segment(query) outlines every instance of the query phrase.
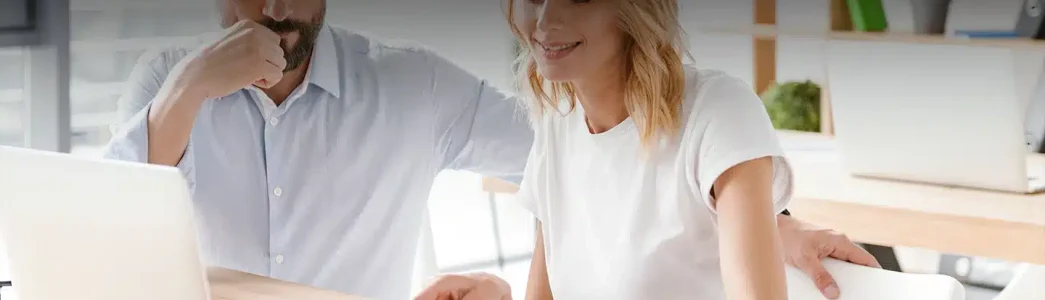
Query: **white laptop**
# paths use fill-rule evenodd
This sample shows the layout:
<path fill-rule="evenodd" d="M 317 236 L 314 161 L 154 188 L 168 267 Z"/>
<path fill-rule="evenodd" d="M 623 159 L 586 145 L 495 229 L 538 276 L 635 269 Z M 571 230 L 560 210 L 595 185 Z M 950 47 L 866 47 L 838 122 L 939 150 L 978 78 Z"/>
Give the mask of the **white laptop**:
<path fill-rule="evenodd" d="M 50 300 L 65 299 L 88 300 L 205 300 L 209 298 L 205 269 L 198 253 L 198 242 L 187 184 L 176 169 L 138 164 L 77 158 L 64 154 L 0 147 L 0 237 L 7 249 L 13 288 L 20 300 Z"/>
<path fill-rule="evenodd" d="M 1029 162 L 1027 138 L 1024 131 L 1029 101 L 1042 74 L 1043 58 L 1041 51 L 1015 51 L 1009 48 L 919 44 L 872 41 L 829 41 L 827 47 L 827 73 L 837 141 L 843 165 L 853 175 L 868 177 L 1017 193 L 1034 193 L 1044 190 L 1040 175 L 1043 166 Z"/>

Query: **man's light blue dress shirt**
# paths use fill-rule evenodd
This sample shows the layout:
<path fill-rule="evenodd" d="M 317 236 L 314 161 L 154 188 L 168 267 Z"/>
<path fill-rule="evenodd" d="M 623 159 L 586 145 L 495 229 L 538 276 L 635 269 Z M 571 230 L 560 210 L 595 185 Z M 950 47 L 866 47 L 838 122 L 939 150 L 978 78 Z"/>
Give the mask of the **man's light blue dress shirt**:
<path fill-rule="evenodd" d="M 443 169 L 468 170 L 519 182 L 533 138 L 527 119 L 515 99 L 432 52 L 419 47 L 395 45 L 327 25 L 320 34 L 305 82 L 281 105 L 277 106 L 261 91 L 252 87 L 222 98 L 208 100 L 199 111 L 186 152 L 179 166 L 190 183 L 206 261 L 215 265 L 379 299 L 408 299 L 420 222 L 435 175 Z M 172 68 L 193 49 L 168 49 L 144 57 L 137 65 L 119 105 L 122 121 L 105 156 L 125 161 L 148 162 L 148 113 L 151 103 Z"/>

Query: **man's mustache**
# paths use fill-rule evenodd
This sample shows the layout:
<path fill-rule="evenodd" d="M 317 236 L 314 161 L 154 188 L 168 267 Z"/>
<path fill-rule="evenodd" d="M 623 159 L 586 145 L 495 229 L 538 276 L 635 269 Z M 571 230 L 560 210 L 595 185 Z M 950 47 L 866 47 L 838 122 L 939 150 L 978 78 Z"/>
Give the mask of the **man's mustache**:
<path fill-rule="evenodd" d="M 311 27 L 309 23 L 289 19 L 281 21 L 277 21 L 273 19 L 266 19 L 259 22 L 259 23 L 269 29 L 276 33 L 285 33 L 296 32 L 304 30 Z"/>

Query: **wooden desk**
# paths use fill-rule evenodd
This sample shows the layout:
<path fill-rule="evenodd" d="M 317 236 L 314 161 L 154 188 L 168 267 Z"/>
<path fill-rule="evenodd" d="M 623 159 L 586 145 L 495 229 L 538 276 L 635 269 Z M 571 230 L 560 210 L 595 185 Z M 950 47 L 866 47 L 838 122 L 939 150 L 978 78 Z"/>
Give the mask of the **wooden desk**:
<path fill-rule="evenodd" d="M 256 275 L 220 268 L 208 268 L 208 276 L 213 300 L 297 300 L 301 299 L 318 300 L 367 300 L 364 298 L 348 295 L 337 292 L 315 288 Z"/>
<path fill-rule="evenodd" d="M 795 217 L 814 224 L 842 232 L 855 241 L 888 246 L 905 246 L 925 248 L 948 253 L 987 257 L 1045 265 L 1045 194 L 1025 195 L 851 177 L 844 172 L 834 151 L 792 151 L 788 154 L 795 173 L 795 194 L 789 209 Z M 785 144 L 794 143 L 796 139 L 831 144 L 827 136 L 780 132 Z M 483 185 L 488 192 L 515 193 L 515 186 L 487 178 Z"/>

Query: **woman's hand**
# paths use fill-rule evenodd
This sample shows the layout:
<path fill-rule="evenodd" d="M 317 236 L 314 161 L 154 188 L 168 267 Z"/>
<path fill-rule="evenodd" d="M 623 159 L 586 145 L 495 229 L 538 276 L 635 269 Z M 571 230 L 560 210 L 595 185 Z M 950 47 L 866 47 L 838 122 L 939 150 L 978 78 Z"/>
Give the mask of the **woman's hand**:
<path fill-rule="evenodd" d="M 433 282 L 415 297 L 415 300 L 512 300 L 511 288 L 507 282 L 500 278 L 491 274 L 483 273 L 471 273 L 469 274 L 461 274 L 443 275 L 435 278 Z"/>
<path fill-rule="evenodd" d="M 822 260 L 828 257 L 861 265 L 872 267 L 881 268 L 876 259 L 868 252 L 854 243 L 844 235 L 829 229 L 818 228 L 789 216 L 779 215 L 777 219 L 780 234 L 784 248 L 787 263 L 803 271 L 813 280 L 820 291 L 829 299 L 837 299 L 840 292 L 833 278 L 823 266 Z"/>

